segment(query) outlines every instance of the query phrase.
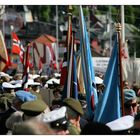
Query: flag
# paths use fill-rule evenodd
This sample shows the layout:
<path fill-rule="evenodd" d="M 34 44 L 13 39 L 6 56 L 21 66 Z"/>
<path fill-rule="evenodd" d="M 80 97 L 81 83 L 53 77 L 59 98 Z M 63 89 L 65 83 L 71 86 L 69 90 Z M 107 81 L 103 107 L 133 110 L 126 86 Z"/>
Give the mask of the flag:
<path fill-rule="evenodd" d="M 80 93 L 84 93 L 85 94 L 84 80 L 83 78 L 82 71 L 81 61 L 81 57 L 79 56 L 77 56 L 77 75 L 78 81 L 77 79 L 78 85 L 78 90 Z"/>
<path fill-rule="evenodd" d="M 23 76 L 22 80 L 23 79 L 22 83 L 22 87 L 25 91 L 27 89 L 27 85 L 26 84 L 28 80 L 29 72 L 29 64 L 30 66 L 29 57 L 29 51 L 30 47 L 28 44 L 27 48 L 26 55 L 24 63 L 24 67 Z"/>
<path fill-rule="evenodd" d="M 80 42 L 81 54 L 82 68 L 84 80 L 85 89 L 86 93 L 86 98 L 88 110 L 89 115 L 92 120 L 94 115 L 94 110 L 96 105 L 98 101 L 96 86 L 95 79 L 94 69 L 93 65 L 91 52 L 90 47 L 90 42 L 89 40 L 87 31 L 84 19 L 82 8 L 82 6 L 80 6 L 80 18 L 81 38 Z"/>
<path fill-rule="evenodd" d="M 120 102 L 120 93 L 119 86 L 120 82 L 119 77 L 119 70 L 118 61 L 119 63 L 118 52 L 117 40 L 116 38 L 115 43 L 112 52 L 107 69 L 106 73 L 105 74 L 104 80 L 105 88 L 103 94 L 98 103 L 96 110 L 95 109 L 95 114 L 94 121 L 97 121 L 103 123 L 107 123 L 112 121 L 121 117 Z"/>
<path fill-rule="evenodd" d="M 67 73 L 67 52 L 66 47 L 64 53 L 63 57 L 63 61 L 61 71 L 60 84 L 62 86 L 66 85 L 65 84 Z"/>
<path fill-rule="evenodd" d="M 72 35 L 72 41 L 71 46 L 70 50 L 71 49 L 69 53 L 70 55 L 69 59 L 70 59 L 69 61 L 69 65 L 67 66 L 66 75 L 64 87 L 63 94 L 62 98 L 64 99 L 65 98 L 71 98 L 69 97 L 73 98 L 78 99 L 78 93 L 77 78 L 77 73 L 76 68 L 77 66 L 76 62 L 76 58 L 74 48 L 74 39 Z"/>
<path fill-rule="evenodd" d="M 43 66 L 41 58 L 40 57 L 39 64 L 39 69 L 38 74 L 41 75 L 42 73 L 42 68 Z"/>
<path fill-rule="evenodd" d="M 123 59 L 129 59 L 129 56 L 128 45 L 126 41 L 121 49 L 121 54 Z"/>
<path fill-rule="evenodd" d="M 23 64 L 23 59 L 25 50 L 22 44 L 21 43 L 21 42 L 15 32 L 12 32 L 12 53 L 18 54 L 20 58 L 20 60 Z"/>
<path fill-rule="evenodd" d="M 10 61 L 7 51 L 3 36 L 1 30 L 0 33 L 0 71 L 1 71 L 5 72 L 8 68 L 9 64 L 10 66 Z"/>
<path fill-rule="evenodd" d="M 65 99 L 63 98 L 68 98 L 72 97 L 73 98 L 78 99 L 77 81 L 76 62 L 75 53 L 74 47 L 74 39 L 75 41 L 74 35 L 72 31 L 72 26 L 71 17 L 72 19 L 71 15 L 69 15 L 68 20 L 68 28 L 66 40 L 66 50 L 64 55 L 65 67 L 62 66 L 61 77 L 60 83 L 62 84 L 62 81 L 64 85 L 62 98 Z"/>

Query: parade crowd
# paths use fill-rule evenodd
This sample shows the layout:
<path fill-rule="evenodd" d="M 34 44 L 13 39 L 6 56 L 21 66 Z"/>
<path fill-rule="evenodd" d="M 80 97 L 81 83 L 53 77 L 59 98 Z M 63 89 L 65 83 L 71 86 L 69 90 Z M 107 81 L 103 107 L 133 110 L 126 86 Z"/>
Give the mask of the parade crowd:
<path fill-rule="evenodd" d="M 105 124 L 91 120 L 89 117 L 87 110 L 86 95 L 82 93 L 78 93 L 78 100 L 71 98 L 66 98 L 62 101 L 62 93 L 63 87 L 59 83 L 60 77 L 60 73 L 55 73 L 50 77 L 46 75 L 29 74 L 29 78 L 27 83 L 27 89 L 22 91 L 22 73 L 17 73 L 12 76 L 4 72 L 0 72 L 0 134 L 3 135 L 117 135 L 129 135 L 140 134 L 140 98 L 140 86 L 134 83 L 134 84 L 130 86 L 127 81 L 124 81 L 124 105 L 125 115 L 122 117 L 109 123 Z M 99 74 L 95 78 L 96 82 L 98 97 L 100 97 L 105 86 L 103 83 L 103 79 Z"/>

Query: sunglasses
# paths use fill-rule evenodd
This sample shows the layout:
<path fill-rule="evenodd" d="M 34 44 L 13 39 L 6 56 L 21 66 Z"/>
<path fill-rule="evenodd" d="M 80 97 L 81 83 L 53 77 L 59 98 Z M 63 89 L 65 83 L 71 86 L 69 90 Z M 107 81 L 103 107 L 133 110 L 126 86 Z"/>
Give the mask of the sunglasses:
<path fill-rule="evenodd" d="M 137 103 L 134 103 L 130 104 L 124 104 L 124 107 L 127 108 L 133 107 L 133 108 L 137 106 Z"/>

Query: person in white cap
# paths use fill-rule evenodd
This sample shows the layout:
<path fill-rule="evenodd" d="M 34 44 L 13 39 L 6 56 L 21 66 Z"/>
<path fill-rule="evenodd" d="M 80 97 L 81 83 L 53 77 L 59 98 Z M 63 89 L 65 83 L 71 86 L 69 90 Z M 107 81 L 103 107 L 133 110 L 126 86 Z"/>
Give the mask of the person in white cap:
<path fill-rule="evenodd" d="M 69 134 L 68 127 L 69 123 L 66 117 L 66 107 L 64 106 L 59 109 L 54 110 L 45 114 L 42 121 L 45 123 L 49 124 L 52 129 L 54 130 L 57 135 L 65 135 Z"/>
<path fill-rule="evenodd" d="M 29 92 L 30 92 L 34 95 L 36 95 L 38 99 L 41 99 L 42 101 L 42 98 L 40 94 L 40 88 L 41 84 L 38 82 L 34 82 L 34 80 L 32 79 L 28 79 L 27 86 L 28 84 Z"/>
<path fill-rule="evenodd" d="M 15 86 L 10 83 L 6 82 L 3 82 L 2 85 L 3 90 L 3 94 L 9 93 L 14 95 L 15 97 L 15 90 L 14 92 Z"/>
<path fill-rule="evenodd" d="M 105 87 L 105 85 L 103 83 L 103 79 L 99 78 L 101 77 L 95 76 L 95 80 L 97 91 L 98 96 L 99 98 L 102 94 Z"/>
<path fill-rule="evenodd" d="M 109 128 L 110 127 L 114 134 L 125 134 L 123 135 L 127 134 L 130 134 L 130 131 L 134 124 L 134 117 L 129 115 L 125 115 L 127 116 L 124 116 L 120 118 L 106 124 Z"/>

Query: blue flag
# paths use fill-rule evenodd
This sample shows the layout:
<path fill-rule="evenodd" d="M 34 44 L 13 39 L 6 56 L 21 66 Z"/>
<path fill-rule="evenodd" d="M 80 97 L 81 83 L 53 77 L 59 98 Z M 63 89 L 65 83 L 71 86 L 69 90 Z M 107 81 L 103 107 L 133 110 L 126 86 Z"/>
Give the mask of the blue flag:
<path fill-rule="evenodd" d="M 89 115 L 91 119 L 93 119 L 94 113 L 94 109 L 98 101 L 96 86 L 95 81 L 95 77 L 93 64 L 91 52 L 90 47 L 90 42 L 89 40 L 87 31 L 84 18 L 82 8 L 82 6 L 80 6 L 80 16 L 81 36 L 80 46 L 81 52 L 82 68 L 84 80 L 84 82 L 86 93 L 86 98 L 88 110 Z"/>
<path fill-rule="evenodd" d="M 118 55 L 117 36 L 116 34 L 116 38 L 114 46 L 112 52 L 109 62 L 107 70 L 105 76 L 104 80 L 105 88 L 105 89 L 102 96 L 99 100 L 97 107 L 95 111 L 95 114 L 94 121 L 97 121 L 103 123 L 107 123 L 112 121 L 121 117 L 120 100 L 119 80 L 119 68 L 118 64 L 119 60 Z"/>

